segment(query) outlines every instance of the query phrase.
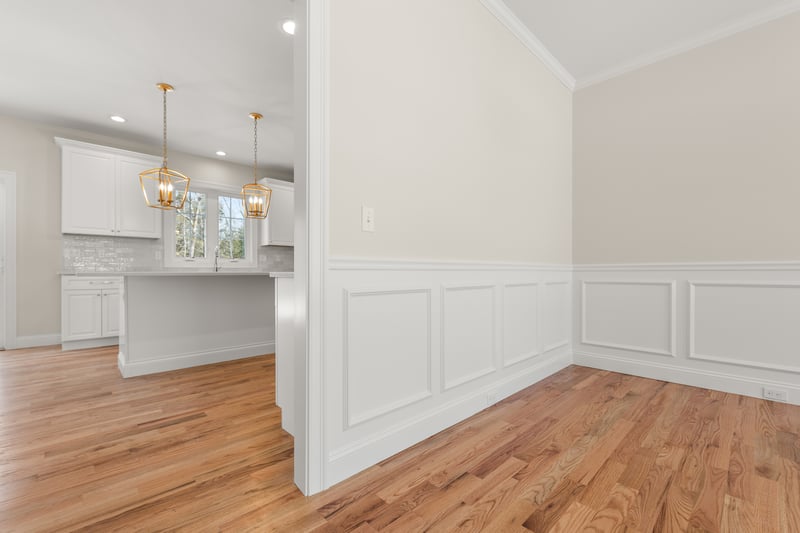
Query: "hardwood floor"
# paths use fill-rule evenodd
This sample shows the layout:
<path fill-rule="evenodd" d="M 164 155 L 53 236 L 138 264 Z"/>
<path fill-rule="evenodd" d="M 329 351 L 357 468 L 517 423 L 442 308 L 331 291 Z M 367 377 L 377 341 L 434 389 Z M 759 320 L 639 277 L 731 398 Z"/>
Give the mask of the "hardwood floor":
<path fill-rule="evenodd" d="M 274 359 L 268 356 L 123 381 L 117 374 L 114 348 L 65 353 L 52 348 L 0 353 L 0 530 L 5 531 L 348 531 L 493 531 L 526 532 L 623 531 L 800 532 L 800 407 L 577 367 L 569 368 L 317 496 L 305 499 L 292 484 L 292 438 L 280 429 L 280 413 L 274 405 Z"/>

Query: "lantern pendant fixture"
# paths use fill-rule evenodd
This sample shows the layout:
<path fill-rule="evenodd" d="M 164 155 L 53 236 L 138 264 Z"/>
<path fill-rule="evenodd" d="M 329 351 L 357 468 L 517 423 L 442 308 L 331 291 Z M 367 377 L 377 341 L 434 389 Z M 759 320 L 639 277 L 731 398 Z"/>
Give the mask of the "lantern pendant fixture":
<path fill-rule="evenodd" d="M 260 114 L 255 112 L 248 115 L 254 120 L 254 154 L 253 183 L 248 183 L 242 187 L 241 193 L 244 211 L 247 218 L 263 219 L 266 218 L 269 210 L 272 190 L 270 188 L 258 183 L 257 158 L 257 127 L 258 121 L 264 117 Z"/>
<path fill-rule="evenodd" d="M 189 191 L 190 178 L 175 170 L 168 168 L 167 163 L 167 112 L 166 93 L 175 90 L 171 85 L 164 83 L 157 83 L 157 88 L 163 92 L 163 129 L 162 166 L 144 171 L 138 175 L 146 203 L 150 207 L 167 210 L 182 209 Z"/>

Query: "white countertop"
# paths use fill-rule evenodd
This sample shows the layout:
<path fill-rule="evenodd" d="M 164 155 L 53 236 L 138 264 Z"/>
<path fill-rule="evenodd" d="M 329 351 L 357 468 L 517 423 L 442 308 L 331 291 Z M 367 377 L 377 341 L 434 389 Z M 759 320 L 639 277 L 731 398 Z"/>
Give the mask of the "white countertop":
<path fill-rule="evenodd" d="M 294 274 L 290 272 L 276 272 L 245 270 L 224 269 L 216 272 L 205 270 L 170 270 L 148 271 L 108 272 L 60 272 L 61 275 L 66 276 L 93 277 L 154 277 L 177 276 L 211 276 L 215 277 L 224 276 L 255 276 L 288 277 Z"/>

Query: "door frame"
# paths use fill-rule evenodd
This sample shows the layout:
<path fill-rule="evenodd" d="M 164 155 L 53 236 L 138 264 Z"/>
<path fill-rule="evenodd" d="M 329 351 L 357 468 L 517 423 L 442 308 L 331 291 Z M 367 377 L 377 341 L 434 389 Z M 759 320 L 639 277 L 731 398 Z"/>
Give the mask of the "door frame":
<path fill-rule="evenodd" d="M 325 369 L 325 295 L 328 249 L 328 110 L 329 106 L 328 37 L 330 0 L 296 0 L 295 7 L 296 33 L 294 37 L 295 145 L 295 232 L 294 265 L 295 315 L 294 370 L 295 398 L 294 481 L 304 494 L 311 495 L 327 488 L 326 469 L 328 455 L 325 427 L 326 374 Z"/>
<path fill-rule="evenodd" d="M 0 171 L 0 186 L 4 188 L 4 193 L 0 199 L 0 214 L 4 214 L 5 244 L 5 268 L 0 274 L 0 281 L 3 285 L 5 298 L 0 304 L 0 343 L 4 344 L 3 348 L 10 349 L 15 348 L 17 343 L 16 328 L 16 173 L 9 171 Z"/>

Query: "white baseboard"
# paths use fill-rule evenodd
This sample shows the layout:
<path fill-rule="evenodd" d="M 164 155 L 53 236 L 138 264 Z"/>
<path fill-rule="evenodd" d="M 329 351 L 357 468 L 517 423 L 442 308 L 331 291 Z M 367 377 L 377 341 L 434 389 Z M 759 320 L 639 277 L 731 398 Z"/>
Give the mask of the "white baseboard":
<path fill-rule="evenodd" d="M 269 343 L 256 344 L 195 353 L 182 354 L 171 357 L 148 361 L 126 362 L 126 358 L 121 348 L 118 358 L 118 366 L 121 374 L 125 378 L 176 370 L 217 363 L 274 353 L 275 347 L 274 341 Z"/>
<path fill-rule="evenodd" d="M 109 346 L 117 345 L 119 342 L 119 337 L 107 337 L 105 338 L 91 339 L 75 341 L 68 341 L 62 342 L 62 351 L 67 351 L 85 349 Z"/>
<path fill-rule="evenodd" d="M 61 334 L 46 334 L 44 335 L 22 336 L 16 337 L 16 340 L 14 344 L 14 349 L 28 348 L 46 346 L 56 345 L 61 343 Z"/>
<path fill-rule="evenodd" d="M 628 358 L 596 354 L 584 352 L 576 352 L 573 357 L 574 363 L 583 366 L 686 385 L 753 397 L 763 399 L 763 387 L 785 390 L 788 394 L 787 403 L 800 405 L 800 386 L 790 383 L 760 379 L 720 372 L 705 370 L 683 366 L 679 363 L 673 364 L 668 364 L 642 360 L 634 361 Z"/>
<path fill-rule="evenodd" d="M 362 440 L 351 443 L 330 453 L 326 481 L 330 486 L 347 478 L 485 409 L 490 405 L 487 400 L 489 394 L 494 394 L 497 402 L 504 399 L 571 365 L 573 360 L 569 353 L 563 353 L 558 355 L 547 357 L 537 364 L 504 379 L 492 383 L 401 423 L 387 428 Z"/>

